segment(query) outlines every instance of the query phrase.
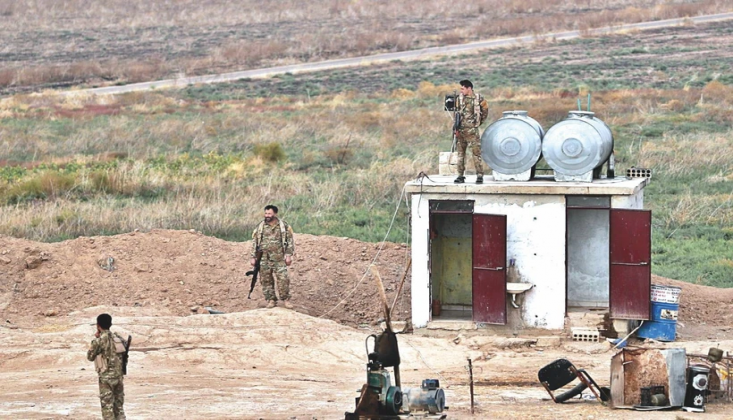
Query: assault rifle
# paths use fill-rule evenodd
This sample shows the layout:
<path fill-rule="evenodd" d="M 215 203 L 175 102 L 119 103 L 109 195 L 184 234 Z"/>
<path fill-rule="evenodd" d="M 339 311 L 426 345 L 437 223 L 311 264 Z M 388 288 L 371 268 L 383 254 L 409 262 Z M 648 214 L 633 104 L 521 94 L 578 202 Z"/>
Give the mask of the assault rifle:
<path fill-rule="evenodd" d="M 127 375 L 127 368 L 129 356 L 129 350 L 131 343 L 131 339 L 132 341 L 131 335 L 128 335 L 128 338 L 125 347 L 125 351 L 122 356 L 122 371 L 123 375 Z"/>
<path fill-rule="evenodd" d="M 261 261 L 263 255 L 263 251 L 258 247 L 256 251 L 256 256 L 255 254 L 256 261 L 253 270 L 246 272 L 245 276 L 252 276 L 252 278 L 248 295 L 248 299 L 251 299 L 251 294 L 255 287 L 260 269 Z"/>

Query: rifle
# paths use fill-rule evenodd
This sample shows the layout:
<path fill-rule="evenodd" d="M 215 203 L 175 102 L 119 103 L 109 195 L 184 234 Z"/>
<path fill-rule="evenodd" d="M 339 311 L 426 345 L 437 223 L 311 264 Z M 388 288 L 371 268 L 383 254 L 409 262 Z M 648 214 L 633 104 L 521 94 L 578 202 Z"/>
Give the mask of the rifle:
<path fill-rule="evenodd" d="M 248 299 L 251 299 L 251 294 L 255 287 L 260 269 L 261 261 L 263 255 L 263 251 L 258 247 L 256 251 L 256 261 L 253 270 L 246 272 L 245 276 L 252 276 L 252 278 L 248 295 Z"/>
<path fill-rule="evenodd" d="M 127 375 L 127 367 L 129 355 L 129 350 L 131 343 L 131 339 L 132 341 L 131 335 L 128 335 L 128 338 L 125 347 L 125 351 L 122 356 L 122 371 L 123 375 Z"/>
<path fill-rule="evenodd" d="M 461 115 L 457 107 L 454 113 L 453 138 L 451 152 L 456 152 L 457 137 L 457 133 L 460 127 L 461 121 Z"/>

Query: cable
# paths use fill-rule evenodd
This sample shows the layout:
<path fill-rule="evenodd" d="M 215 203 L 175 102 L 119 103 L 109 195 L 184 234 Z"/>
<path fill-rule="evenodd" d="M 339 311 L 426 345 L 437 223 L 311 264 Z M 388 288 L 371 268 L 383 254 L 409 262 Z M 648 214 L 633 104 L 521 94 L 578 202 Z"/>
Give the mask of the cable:
<path fill-rule="evenodd" d="M 415 181 L 419 181 L 420 183 L 420 194 L 417 206 L 417 214 L 419 218 L 421 218 L 420 213 L 420 204 L 422 199 L 423 193 L 423 183 L 425 179 L 429 180 L 431 182 L 435 182 L 424 172 L 422 171 L 418 173 L 418 174 Z"/>
<path fill-rule="evenodd" d="M 627 339 L 631 337 L 637 330 L 641 328 L 644 323 L 644 321 L 642 320 L 639 326 L 638 326 L 625 337 L 621 340 L 617 342 L 615 346 L 610 349 L 615 349 L 622 345 L 623 343 L 627 341 Z"/>
<path fill-rule="evenodd" d="M 405 187 L 404 185 L 401 194 L 397 201 L 397 205 L 389 226 L 386 234 L 383 240 L 380 245 L 379 249 L 370 263 L 366 268 L 364 274 L 351 291 L 338 303 L 334 307 L 328 311 L 319 316 L 319 318 L 323 318 L 332 312 L 342 304 L 350 297 L 352 296 L 357 289 L 367 276 L 369 272 L 369 268 L 373 265 L 379 256 L 384 247 L 386 241 L 390 233 L 399 210 L 401 206 L 402 198 L 405 193 Z"/>

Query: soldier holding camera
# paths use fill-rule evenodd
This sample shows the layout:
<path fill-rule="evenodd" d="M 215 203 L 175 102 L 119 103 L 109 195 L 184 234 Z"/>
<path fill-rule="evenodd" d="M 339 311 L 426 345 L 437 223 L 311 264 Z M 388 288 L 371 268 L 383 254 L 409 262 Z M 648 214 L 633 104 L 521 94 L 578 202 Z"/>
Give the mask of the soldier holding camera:
<path fill-rule="evenodd" d="M 465 183 L 465 158 L 466 150 L 470 149 L 477 175 L 476 183 L 483 183 L 483 164 L 481 154 L 481 145 L 479 133 L 479 127 L 484 121 L 488 114 L 488 103 L 482 96 L 474 92 L 472 82 L 468 80 L 463 80 L 459 82 L 461 86 L 459 95 L 455 104 L 455 110 L 454 133 L 456 138 L 458 157 L 458 177 L 453 181 L 456 183 Z"/>

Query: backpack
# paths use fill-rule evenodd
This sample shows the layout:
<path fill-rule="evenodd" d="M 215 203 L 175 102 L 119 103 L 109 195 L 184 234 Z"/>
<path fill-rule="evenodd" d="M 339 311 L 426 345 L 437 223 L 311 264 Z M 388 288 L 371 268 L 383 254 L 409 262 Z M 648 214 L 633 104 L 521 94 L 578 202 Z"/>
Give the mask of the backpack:
<path fill-rule="evenodd" d="M 476 99 L 474 103 L 474 115 L 479 116 L 478 125 L 482 125 L 488 116 L 488 106 L 485 108 L 481 107 L 481 102 L 485 100 L 478 92 L 475 92 Z"/>
<path fill-rule="evenodd" d="M 127 345 L 123 339 L 116 333 L 112 333 L 112 345 L 114 348 L 114 354 L 122 359 L 123 373 L 126 374 L 127 356 Z M 95 368 L 98 373 L 106 372 L 109 366 L 110 361 L 105 357 L 104 353 L 99 353 L 96 357 L 94 361 Z"/>

